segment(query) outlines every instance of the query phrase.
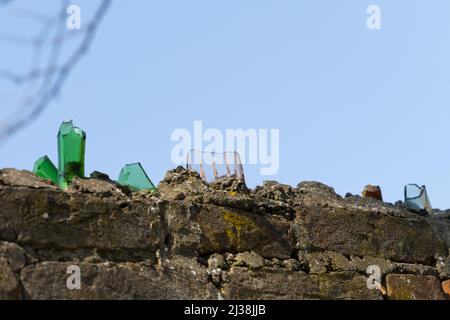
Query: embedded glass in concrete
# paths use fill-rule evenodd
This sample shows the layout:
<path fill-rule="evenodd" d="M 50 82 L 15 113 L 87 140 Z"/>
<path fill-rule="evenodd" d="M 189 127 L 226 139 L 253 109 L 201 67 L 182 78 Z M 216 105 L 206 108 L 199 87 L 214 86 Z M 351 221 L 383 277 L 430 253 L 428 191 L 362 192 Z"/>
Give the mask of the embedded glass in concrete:
<path fill-rule="evenodd" d="M 242 162 L 238 152 L 226 152 L 220 153 L 194 150 L 190 150 L 187 156 L 186 165 L 186 169 L 198 172 L 204 181 L 209 182 L 224 177 L 234 177 L 241 181 L 245 182 L 245 177 Z"/>

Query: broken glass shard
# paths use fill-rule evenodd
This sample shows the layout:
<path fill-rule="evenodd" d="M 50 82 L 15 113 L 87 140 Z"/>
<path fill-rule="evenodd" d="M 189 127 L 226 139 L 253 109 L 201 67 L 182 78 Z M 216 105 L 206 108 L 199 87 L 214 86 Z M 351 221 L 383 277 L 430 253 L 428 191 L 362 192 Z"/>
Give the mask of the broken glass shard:
<path fill-rule="evenodd" d="M 85 149 L 86 135 L 84 131 L 79 128 L 73 126 L 72 120 L 68 122 L 63 122 L 59 130 L 58 137 L 58 148 L 60 179 L 60 186 L 71 182 L 74 177 L 84 177 L 84 167 Z"/>
<path fill-rule="evenodd" d="M 58 179 L 58 186 L 62 189 L 64 190 L 68 188 L 68 183 L 64 176 L 60 173 L 59 172 Z"/>
<path fill-rule="evenodd" d="M 378 200 L 383 201 L 382 192 L 380 186 L 366 185 L 368 186 L 365 186 L 362 192 L 362 196 L 365 198 L 373 198 Z"/>
<path fill-rule="evenodd" d="M 410 184 L 406 185 L 404 190 L 405 202 L 409 209 L 415 212 L 422 214 L 427 214 L 432 215 L 433 211 L 427 192 L 425 185 L 421 187 L 415 184 Z"/>
<path fill-rule="evenodd" d="M 133 164 L 128 164 L 121 170 L 118 181 L 122 185 L 127 186 L 131 188 L 132 190 L 136 191 L 145 190 L 152 191 L 157 190 L 147 175 L 140 163 L 135 163 Z"/>
<path fill-rule="evenodd" d="M 235 172 L 237 179 L 244 181 L 245 181 L 245 179 L 242 162 L 240 156 L 238 152 L 234 152 L 235 166 Z"/>
<path fill-rule="evenodd" d="M 58 185 L 58 171 L 54 164 L 53 163 L 48 157 L 49 156 L 43 156 L 36 161 L 33 168 L 33 173 L 34 173 L 38 176 L 44 179 L 52 181 L 54 184 Z"/>
<path fill-rule="evenodd" d="M 206 183 L 224 177 L 234 177 L 244 182 L 245 184 L 245 179 L 242 162 L 238 152 L 226 152 L 220 153 L 194 150 L 190 150 L 187 155 L 186 166 L 188 170 L 199 172 L 200 176 Z"/>

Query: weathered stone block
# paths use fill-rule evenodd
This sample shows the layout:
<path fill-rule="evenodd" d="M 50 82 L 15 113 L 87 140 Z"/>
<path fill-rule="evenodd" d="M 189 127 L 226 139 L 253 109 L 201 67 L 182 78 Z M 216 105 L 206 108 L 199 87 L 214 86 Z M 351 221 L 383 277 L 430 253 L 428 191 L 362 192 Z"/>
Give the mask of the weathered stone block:
<path fill-rule="evenodd" d="M 159 213 L 152 213 L 149 209 L 152 203 L 134 202 L 127 202 L 125 198 L 103 198 L 95 195 L 79 192 L 73 193 L 50 189 L 36 189 L 16 187 L 0 187 L 0 239 L 18 243 L 23 246 L 31 246 L 37 249 L 84 249 L 95 248 L 106 251 L 145 251 L 147 255 L 154 255 L 164 238 L 164 229 L 159 227 L 160 217 Z"/>
<path fill-rule="evenodd" d="M 363 199 L 356 201 L 345 200 L 333 194 L 331 190 L 320 185 L 306 184 L 299 188 L 300 197 L 296 200 L 298 205 L 295 219 L 289 234 L 299 250 L 320 251 L 334 251 L 344 255 L 367 256 L 377 257 L 399 262 L 431 264 L 435 261 L 435 255 L 447 256 L 447 246 L 444 240 L 446 234 L 450 233 L 450 229 L 437 228 L 437 224 L 442 224 L 442 222 L 411 213 L 380 202 L 369 202 Z"/>
<path fill-rule="evenodd" d="M 380 291 L 367 289 L 366 278 L 355 272 L 340 272 L 317 275 L 309 275 L 300 271 L 293 272 L 285 269 L 271 268 L 265 268 L 254 271 L 244 268 L 233 268 L 227 275 L 227 280 L 223 286 L 222 291 L 225 299 L 242 299 L 246 300 L 261 299 L 367 299 L 381 299 Z"/>
<path fill-rule="evenodd" d="M 67 289 L 67 279 L 70 275 L 66 273 L 69 262 L 46 262 L 26 267 L 21 273 L 21 277 L 26 298 L 38 300 L 47 299 L 120 299 L 218 299 L 218 291 L 208 280 L 206 269 L 198 265 L 195 259 L 176 258 L 168 260 L 160 267 L 138 263 L 113 263 L 91 264 L 83 263 L 79 264 L 81 275 L 81 289 Z"/>
<path fill-rule="evenodd" d="M 393 300 L 441 300 L 445 299 L 439 279 L 434 276 L 403 275 L 395 274 L 391 274 L 386 277 L 387 298 Z"/>
<path fill-rule="evenodd" d="M 9 264 L 7 259 L 3 257 L 0 257 L 0 300 L 15 300 L 21 298 L 21 291 L 19 279 L 13 269 Z"/>

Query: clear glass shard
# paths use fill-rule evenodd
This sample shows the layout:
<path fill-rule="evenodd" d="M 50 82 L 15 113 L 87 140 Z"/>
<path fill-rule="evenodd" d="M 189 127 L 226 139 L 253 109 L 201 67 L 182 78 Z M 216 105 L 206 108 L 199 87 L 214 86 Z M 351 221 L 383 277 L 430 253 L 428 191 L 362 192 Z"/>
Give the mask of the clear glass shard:
<path fill-rule="evenodd" d="M 215 161 L 213 159 L 212 164 L 213 174 L 215 179 L 218 179 L 219 177 Z"/>
<path fill-rule="evenodd" d="M 44 179 L 52 181 L 54 184 L 58 185 L 58 171 L 56 167 L 53 163 L 48 157 L 49 156 L 43 156 L 36 161 L 33 168 L 33 172 L 38 176 Z"/>
<path fill-rule="evenodd" d="M 200 175 L 203 180 L 207 181 L 207 177 L 206 176 L 204 166 L 202 161 L 200 164 Z"/>
<path fill-rule="evenodd" d="M 227 154 L 225 153 L 223 154 L 224 160 L 224 162 L 226 167 L 227 177 L 230 177 L 231 175 L 231 170 L 229 164 L 227 160 Z"/>
<path fill-rule="evenodd" d="M 123 167 L 119 175 L 118 182 L 122 185 L 130 187 L 134 191 L 146 190 L 151 191 L 155 191 L 156 189 L 154 185 L 151 181 L 140 163 L 134 163 L 132 164 L 128 164 Z"/>
<path fill-rule="evenodd" d="M 187 155 L 186 168 L 189 170 L 198 172 L 203 180 L 208 181 L 212 181 L 224 177 L 235 177 L 245 183 L 245 177 L 242 162 L 238 152 L 226 152 L 220 153 L 214 152 L 200 151 L 192 149 Z"/>
<path fill-rule="evenodd" d="M 421 213 L 426 213 L 430 215 L 434 213 L 428 196 L 427 191 L 425 186 L 420 187 L 415 184 L 409 184 L 405 186 L 404 191 L 405 202 L 409 209 L 416 212 Z"/>
<path fill-rule="evenodd" d="M 241 159 L 239 153 L 235 151 L 234 153 L 235 165 L 235 173 L 236 177 L 240 180 L 245 181 L 245 179 L 243 167 Z"/>

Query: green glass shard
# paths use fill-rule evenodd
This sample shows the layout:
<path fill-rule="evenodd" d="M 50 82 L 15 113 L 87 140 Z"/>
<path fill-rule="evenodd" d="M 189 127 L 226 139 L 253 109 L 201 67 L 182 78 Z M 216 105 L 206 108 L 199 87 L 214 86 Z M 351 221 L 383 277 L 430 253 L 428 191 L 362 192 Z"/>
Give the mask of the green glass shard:
<path fill-rule="evenodd" d="M 72 180 L 75 176 L 84 177 L 84 165 L 85 149 L 86 135 L 84 131 L 79 128 L 73 126 L 72 120 L 68 122 L 63 122 L 59 130 L 58 139 L 59 173 L 60 171 L 59 183 L 60 187 L 64 189 Z"/>
<path fill-rule="evenodd" d="M 119 177 L 118 182 L 122 185 L 130 187 L 132 190 L 137 191 L 144 190 L 155 191 L 156 189 L 144 170 L 140 163 L 136 163 L 132 164 L 128 164 L 122 168 Z"/>
<path fill-rule="evenodd" d="M 62 189 L 64 190 L 68 188 L 68 184 L 66 180 L 62 174 L 60 173 L 59 172 L 58 179 L 58 186 Z"/>
<path fill-rule="evenodd" d="M 58 171 L 54 164 L 53 163 L 48 157 L 49 156 L 43 156 L 36 161 L 34 165 L 33 172 L 38 176 L 47 180 L 51 180 L 54 184 L 58 185 Z"/>

